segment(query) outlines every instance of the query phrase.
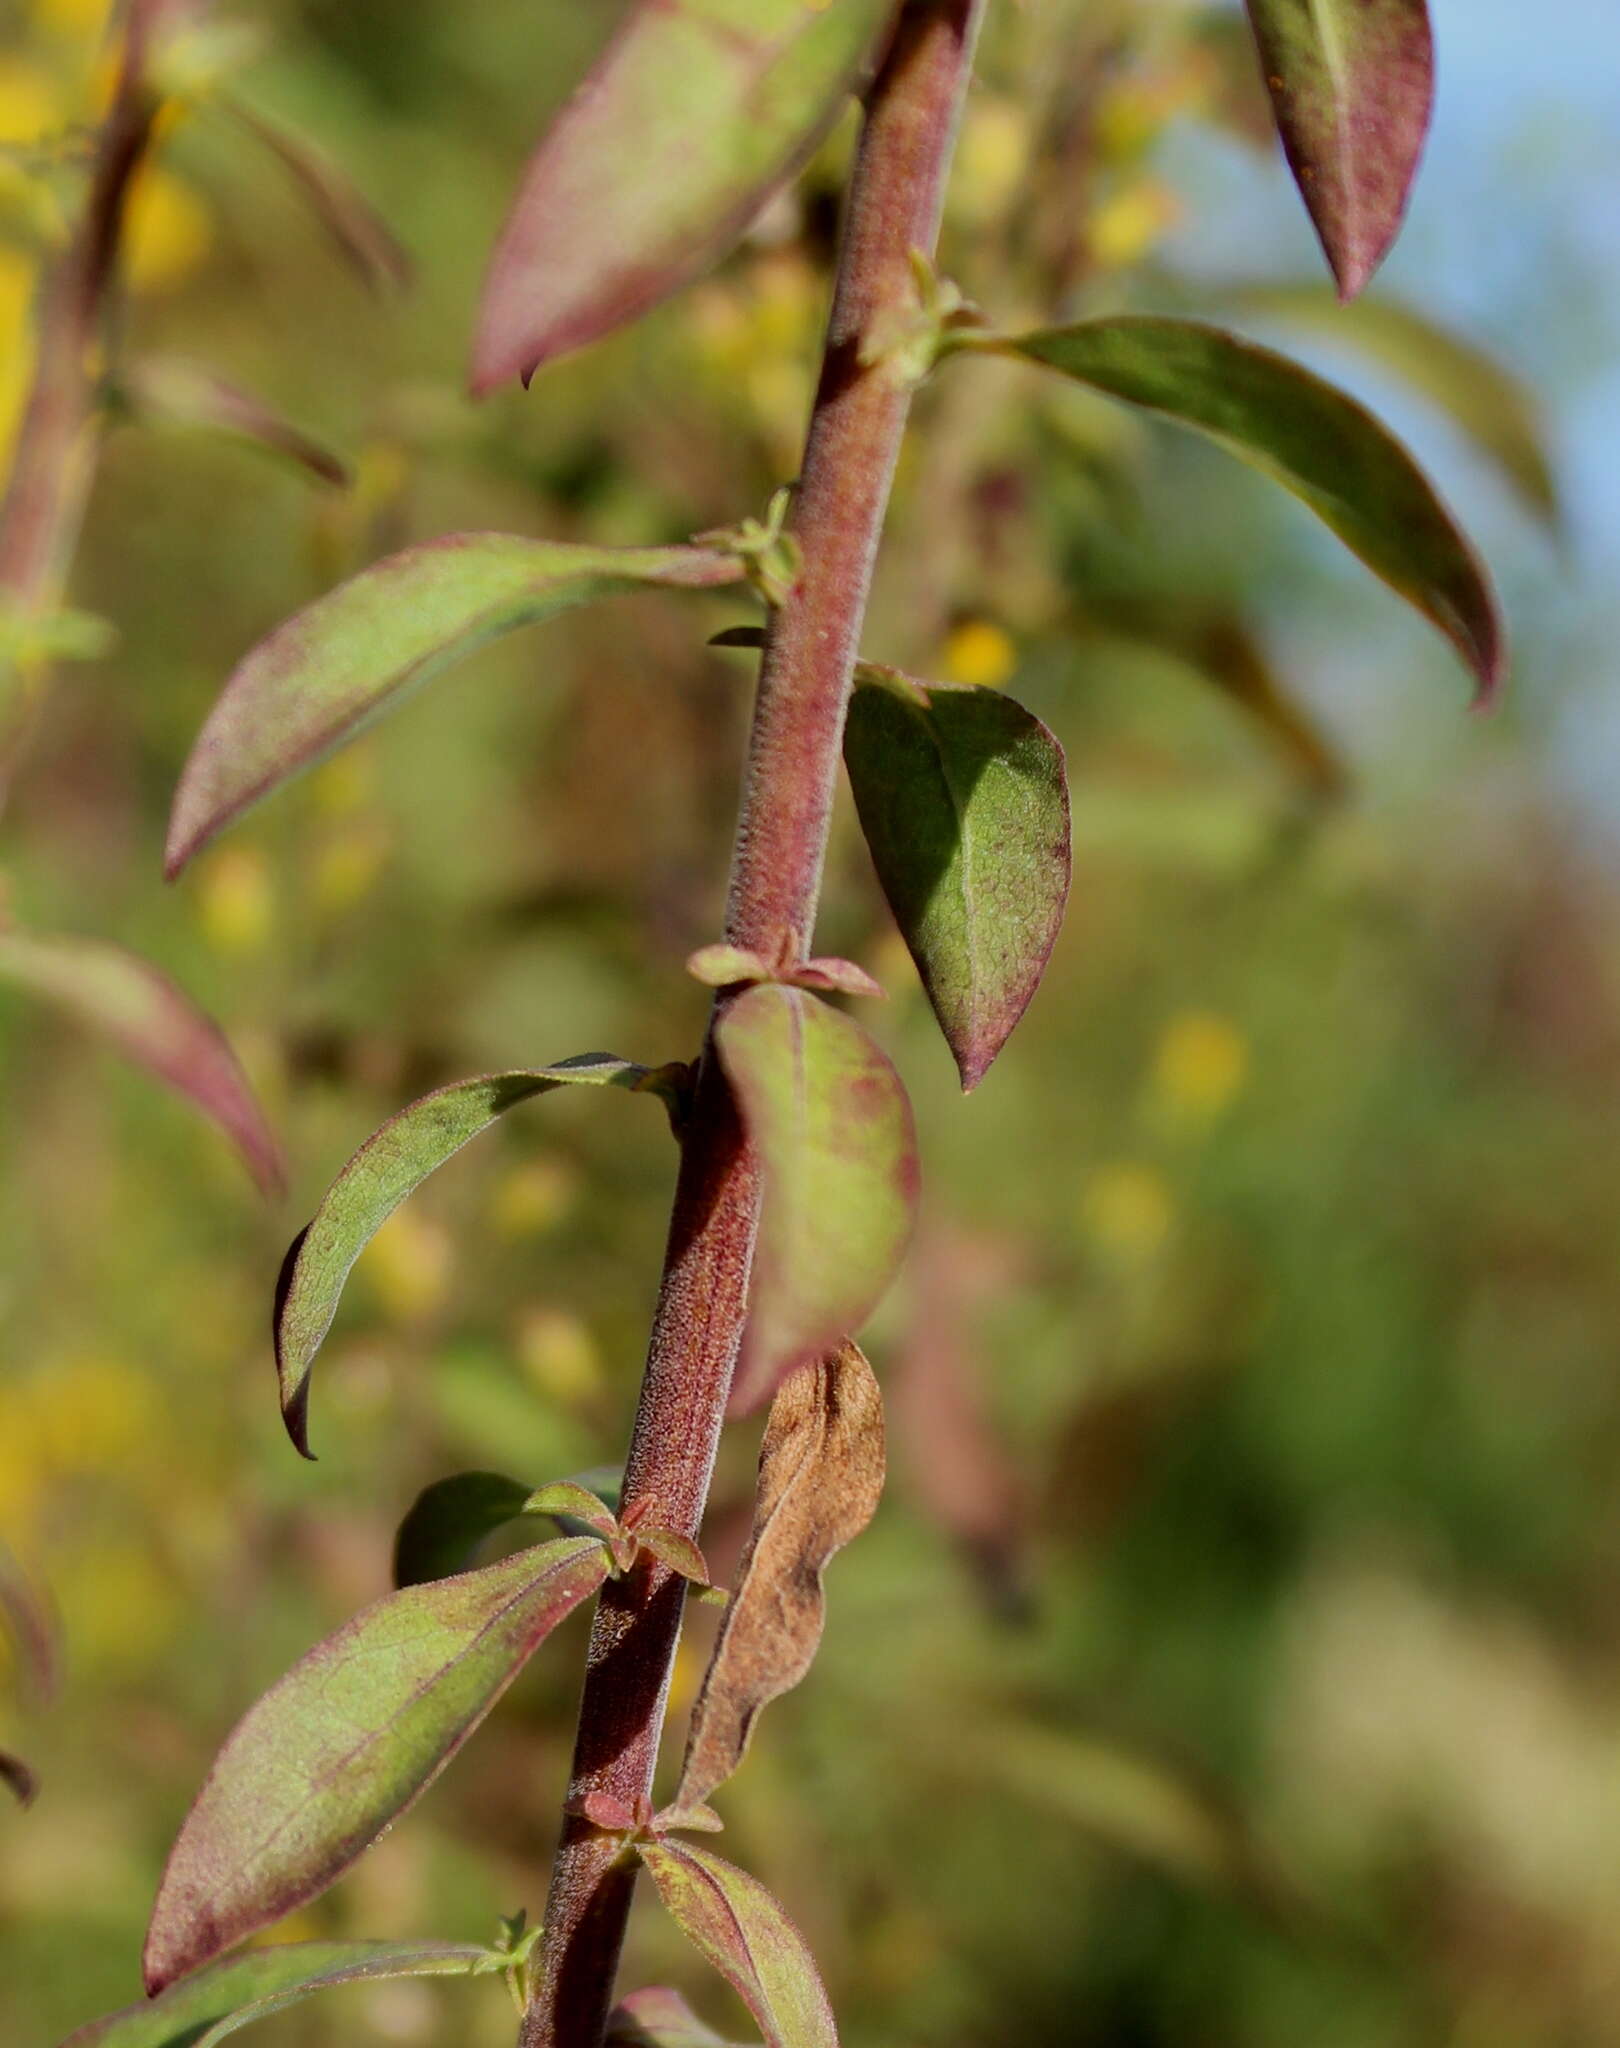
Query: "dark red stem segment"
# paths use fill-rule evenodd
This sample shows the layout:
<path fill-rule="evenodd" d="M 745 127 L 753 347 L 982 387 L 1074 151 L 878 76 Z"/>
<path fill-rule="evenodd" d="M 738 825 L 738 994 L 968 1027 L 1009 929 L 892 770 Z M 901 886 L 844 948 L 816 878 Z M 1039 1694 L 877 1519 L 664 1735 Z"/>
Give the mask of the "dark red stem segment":
<path fill-rule="evenodd" d="M 725 940 L 773 958 L 803 959 L 815 918 L 843 725 L 870 579 L 911 394 L 889 364 L 863 361 L 863 344 L 882 316 L 915 302 L 911 252 L 931 253 L 983 0 L 904 0 L 892 45 L 871 91 L 848 202 L 838 279 L 793 524 L 804 562 L 798 587 L 773 615 L 763 657 L 738 831 Z M 582 1813 L 603 1794 L 633 1810 L 650 1795 L 685 1590 L 676 1575 L 647 1558 L 604 1590 L 593 1627 L 566 1822 L 553 1873 L 532 1999 L 523 2024 L 520 2048 L 600 2048 L 635 1878 L 634 1863 Z M 666 1263 L 625 1481 L 625 1503 L 649 1502 L 658 1522 L 696 1537 L 741 1337 L 757 1213 L 757 1180 L 719 1064 L 707 1048 L 685 1139 Z"/>
<path fill-rule="evenodd" d="M 0 601 L 24 623 L 47 615 L 59 604 L 95 466 L 91 423 L 129 193 L 150 144 L 157 102 L 148 78 L 150 47 L 173 0 L 128 0 L 118 74 L 109 110 L 98 133 L 87 202 L 71 239 L 47 275 L 39 306 L 37 368 L 20 423 L 10 477 L 0 509 Z M 0 676 L 0 805 L 31 722 L 33 678 Z"/>

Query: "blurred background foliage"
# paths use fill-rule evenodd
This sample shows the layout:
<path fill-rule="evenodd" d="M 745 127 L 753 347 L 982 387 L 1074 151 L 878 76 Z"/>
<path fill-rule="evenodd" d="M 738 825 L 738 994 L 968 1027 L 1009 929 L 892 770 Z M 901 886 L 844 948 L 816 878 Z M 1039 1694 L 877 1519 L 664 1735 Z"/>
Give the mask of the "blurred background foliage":
<path fill-rule="evenodd" d="M 1323 332 L 1317 265 L 1222 9 L 1162 0 L 1002 0 L 983 56 L 953 193 L 945 265 L 1000 320 L 1124 304 L 1215 311 L 1294 343 L 1385 405 L 1486 540 L 1518 630 L 1517 686 L 1499 718 L 1470 722 L 1448 653 L 1285 502 L 1211 451 L 992 362 L 955 368 L 919 404 L 868 637 L 872 657 L 1021 695 L 1064 739 L 1074 782 L 1077 885 L 1053 970 L 1009 1053 L 965 1105 L 843 807 L 818 943 L 877 971 L 893 998 L 873 1020 L 916 1096 L 927 1177 L 923 1238 L 869 1345 L 890 1390 L 894 1477 L 879 1523 L 834 1569 L 827 1648 L 724 1799 L 735 1854 L 783 1893 L 822 1957 L 851 2048 L 1504 2048 L 1620 2039 L 1619 1182 L 1620 932 L 1612 801 L 1612 406 L 1620 155 L 1527 54 L 1581 9 L 1436 8 L 1454 75 L 1407 240 L 1379 293 L 1439 311 L 1544 390 L 1575 489 L 1554 521 L 1529 410 L 1408 336 L 1408 383 Z M 308 1643 L 385 1587 L 393 1526 L 421 1484 L 464 1465 L 543 1480 L 618 1456 L 633 1403 L 674 1161 L 656 1121 L 557 1096 L 483 1139 L 406 1206 L 367 1255 L 322 1364 L 311 1467 L 280 1434 L 264 1322 L 282 1245 L 351 1148 L 396 1105 L 445 1077 L 603 1047 L 654 1062 L 692 1050 L 706 999 L 679 964 L 718 931 L 750 668 L 703 645 L 737 606 L 657 597 L 569 618 L 486 653 L 234 831 L 172 892 L 158 882 L 165 807 L 191 736 L 236 656 L 293 607 L 403 540 L 474 526 L 617 543 L 677 538 L 755 510 L 794 466 L 822 317 L 846 128 L 722 270 L 620 337 L 475 410 L 460 383 L 482 262 L 528 144 L 603 35 L 582 0 L 241 0 L 258 45 L 232 87 L 345 165 L 414 255 L 413 288 L 379 300 L 342 267 L 273 161 L 196 100 L 175 102 L 132 211 L 128 345 L 185 354 L 258 391 L 353 466 L 339 491 L 202 432 L 111 431 L 71 595 L 117 625 L 116 651 L 63 673 L 6 818 L 0 858 L 19 915 L 140 946 L 222 1017 L 288 1143 L 295 1199 L 266 1215 L 211 1131 L 83 1038 L 9 996 L 0 1006 L 0 1537 L 60 1616 L 63 1676 L 48 1708 L 0 1670 L 0 1733 L 42 1776 L 31 1811 L 0 1810 L 0 2044 L 34 2048 L 135 1993 L 139 1935 L 165 1848 L 223 1731 Z M 583 1625 L 570 1625 L 418 1811 L 281 1937 L 480 1935 L 543 1889 L 571 1737 Z M 0 57 L 0 436 L 26 388 L 32 282 L 107 77 L 103 0 L 9 0 Z M 266 2048 L 510 2039 L 499 1985 L 352 1990 L 265 2024 Z M 739 2016 L 650 1908 L 637 1918 L 626 1982 L 677 1981 L 722 2024 Z M 743 1429 L 726 1450 L 705 1541 L 723 1572 L 744 1530 L 754 1443 Z"/>

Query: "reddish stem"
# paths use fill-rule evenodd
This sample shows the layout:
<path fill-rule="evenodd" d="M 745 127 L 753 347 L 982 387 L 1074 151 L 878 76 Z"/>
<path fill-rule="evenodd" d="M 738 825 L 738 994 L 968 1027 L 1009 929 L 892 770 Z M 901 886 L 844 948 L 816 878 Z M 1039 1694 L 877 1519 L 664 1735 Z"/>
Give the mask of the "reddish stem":
<path fill-rule="evenodd" d="M 847 700 L 873 566 L 911 396 L 908 384 L 881 361 L 863 361 L 863 345 L 881 316 L 915 303 L 911 252 L 931 252 L 983 0 L 904 0 L 889 53 L 869 94 L 843 234 L 838 279 L 792 525 L 804 562 L 797 589 L 773 614 L 763 656 L 737 837 L 725 939 L 771 958 L 803 959 L 814 923 Z M 636 1873 L 618 1844 L 584 1817 L 584 1801 L 604 1795 L 631 1809 L 650 1796 L 684 1596 L 683 1581 L 648 1558 L 602 1593 L 592 1633 L 567 1817 L 553 1872 L 533 1997 L 524 2020 L 520 2048 L 600 2048 Z M 652 1501 L 660 1524 L 697 1536 L 742 1331 L 757 1212 L 758 1178 L 718 1064 L 706 1048 L 683 1150 L 666 1262 L 625 1480 L 625 1502 Z"/>

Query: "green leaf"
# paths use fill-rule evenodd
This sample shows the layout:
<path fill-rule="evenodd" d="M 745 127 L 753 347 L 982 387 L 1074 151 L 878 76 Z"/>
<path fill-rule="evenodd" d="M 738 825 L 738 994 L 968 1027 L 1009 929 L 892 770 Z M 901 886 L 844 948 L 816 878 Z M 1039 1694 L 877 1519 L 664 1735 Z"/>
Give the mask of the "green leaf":
<path fill-rule="evenodd" d="M 411 259 L 384 220 L 347 175 L 305 139 L 232 93 L 215 93 L 211 103 L 277 159 L 340 254 L 367 286 L 379 295 L 404 288 L 411 281 Z"/>
<path fill-rule="evenodd" d="M 1038 986 L 1061 926 L 1071 875 L 1069 803 L 1062 748 L 1044 724 L 1010 698 L 995 691 L 929 683 L 862 664 L 845 731 L 844 754 L 860 820 L 881 884 L 959 1069 L 964 1091 L 976 1086 L 1020 1019 Z"/>
<path fill-rule="evenodd" d="M 988 346 L 1046 365 L 1114 397 L 1148 408 L 1208 436 L 1301 498 L 1379 577 L 1432 621 L 1456 646 L 1479 681 L 1481 703 L 1496 693 L 1506 660 L 1503 633 L 1493 588 L 1471 545 L 1409 453 L 1365 408 L 1286 357 L 1204 323 L 1152 316 L 1121 316 L 994 341 Z"/>
<path fill-rule="evenodd" d="M 228 1737 L 171 1851 L 154 1909 L 144 1957 L 145 1982 L 154 1994 L 325 1890 L 410 1805 L 462 1744 L 547 1634 L 603 1582 L 608 1560 L 598 1539 L 562 1539 L 471 1573 L 390 1593 L 318 1645 L 256 1703 Z"/>
<path fill-rule="evenodd" d="M 209 2048 L 240 2027 L 289 2006 L 317 1990 L 352 1983 L 411 1976 L 471 1974 L 488 1953 L 475 1946 L 433 1942 L 315 1941 L 264 1947 L 215 1965 L 162 1994 L 81 2027 L 60 2048 Z"/>
<path fill-rule="evenodd" d="M 1344 299 L 1353 298 L 1367 283 L 1399 231 L 1427 134 L 1434 97 L 1433 47 L 1426 0 L 1245 0 L 1286 155 Z"/>
<path fill-rule="evenodd" d="M 760 2025 L 768 2048 L 837 2048 L 837 2033 L 829 2002 L 804 1938 L 768 1890 L 754 1878 L 703 1848 L 665 1838 L 639 1842 L 638 1852 L 672 1918 L 703 1955 L 726 1977 Z"/>
<path fill-rule="evenodd" d="M 469 1569 L 480 1546 L 497 1529 L 522 1515 L 531 1490 L 518 1482 L 492 1472 L 474 1471 L 452 1475 L 425 1488 L 399 1524 L 394 1549 L 394 1584 L 399 1588 L 441 1580 Z"/>
<path fill-rule="evenodd" d="M 648 1069 L 604 1054 L 582 1055 L 543 1069 L 477 1077 L 447 1086 L 415 1102 L 386 1123 L 354 1154 L 286 1254 L 277 1288 L 274 1328 L 283 1417 L 295 1446 L 308 1457 L 307 1410 L 311 1367 L 332 1321 L 346 1279 L 361 1251 L 391 1214 L 426 1177 L 503 1114 L 526 1100 L 567 1084 L 611 1086 L 633 1092 L 664 1093 L 671 1085 L 668 1069 Z"/>
<path fill-rule="evenodd" d="M 182 774 L 170 821 L 165 872 L 173 878 L 203 845 L 260 798 L 328 753 L 454 660 L 503 633 L 581 603 L 650 586 L 709 587 L 737 581 L 744 567 L 733 555 L 687 547 L 648 549 L 592 548 L 499 534 L 458 534 L 406 549 L 379 562 L 296 614 L 250 652 L 233 674 L 210 714 Z"/>
<path fill-rule="evenodd" d="M 492 257 L 474 355 L 472 386 L 480 394 L 515 375 L 527 381 L 539 364 L 632 320 L 713 264 L 731 248 L 772 193 L 808 158 L 862 77 L 878 36 L 894 12 L 893 0 L 639 0 L 583 84 L 559 114 L 531 160 Z"/>
<path fill-rule="evenodd" d="M 666 1987 L 652 1987 L 629 1995 L 614 2008 L 609 2018 L 604 2048 L 738 2048 L 738 2044 L 729 2043 L 695 2015 L 679 1993 Z"/>
<path fill-rule="evenodd" d="M 280 1194 L 284 1178 L 281 1151 L 222 1032 L 170 979 L 141 958 L 117 946 L 94 939 L 27 933 L 9 927 L 0 929 L 0 979 L 42 998 L 108 1038 L 125 1056 L 190 1101 L 230 1139 L 259 1187 L 268 1195 Z"/>
<path fill-rule="evenodd" d="M 764 1193 L 749 1312 L 733 1398 L 739 1411 L 761 1404 L 792 1369 L 829 1351 L 864 1322 L 893 1279 L 912 1231 L 919 1179 L 912 1111 L 904 1089 L 890 1062 L 857 1023 L 805 991 L 767 983 L 749 988 L 729 1005 L 716 1027 L 715 1045 L 764 1171 Z"/>
<path fill-rule="evenodd" d="M 1353 349 L 1396 376 L 1448 417 L 1498 469 L 1531 509 L 1555 529 L 1562 521 L 1539 403 L 1523 381 L 1485 351 L 1411 307 L 1380 295 L 1346 307 L 1337 303 L 1327 288 L 1310 285 L 1253 286 L 1237 295 L 1243 307 L 1279 317 Z"/>

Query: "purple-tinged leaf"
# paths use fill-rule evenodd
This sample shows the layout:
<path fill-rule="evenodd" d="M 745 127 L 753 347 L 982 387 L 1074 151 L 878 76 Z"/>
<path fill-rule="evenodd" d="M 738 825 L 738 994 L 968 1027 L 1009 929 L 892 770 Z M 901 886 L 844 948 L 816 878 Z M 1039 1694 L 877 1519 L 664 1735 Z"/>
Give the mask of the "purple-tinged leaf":
<path fill-rule="evenodd" d="M 503 1114 L 524 1101 L 566 1085 L 610 1086 L 636 1093 L 664 1093 L 671 1085 L 668 1069 L 649 1069 L 604 1054 L 582 1055 L 543 1069 L 484 1076 L 452 1084 L 416 1101 L 382 1126 L 351 1158 L 287 1253 L 277 1288 L 273 1326 L 283 1415 L 295 1446 L 308 1457 L 307 1410 L 311 1367 L 333 1319 L 346 1279 L 361 1251 L 392 1213 L 424 1179 Z"/>
<path fill-rule="evenodd" d="M 700 1547 L 690 1538 L 676 1530 L 658 1525 L 638 1527 L 634 1532 L 637 1545 L 701 1591 L 713 1591 L 707 1562 Z"/>
<path fill-rule="evenodd" d="M 558 115 L 531 160 L 491 261 L 474 352 L 472 385 L 481 395 L 515 375 L 527 380 L 539 365 L 636 317 L 723 257 L 771 195 L 810 155 L 862 78 L 895 0 L 638 0 L 590 74 Z"/>
<path fill-rule="evenodd" d="M 992 690 L 931 683 L 863 664 L 846 725 L 844 754 L 859 817 L 882 886 L 968 1091 L 976 1086 L 1025 1011 L 1041 979 L 1061 927 L 1071 876 L 1070 813 L 1063 750 L 1045 725 L 1012 699 Z"/>
<path fill-rule="evenodd" d="M 474 1471 L 457 1474 L 429 1485 L 418 1497 L 399 1525 L 395 1539 L 393 1577 L 397 1589 L 431 1582 L 460 1574 L 471 1566 L 482 1543 L 499 1528 L 522 1515 L 531 1490 L 520 1483 L 491 1472 Z"/>
<path fill-rule="evenodd" d="M 768 981 L 774 978 L 774 968 L 758 951 L 723 943 L 714 943 L 697 949 L 686 959 L 686 971 L 703 985 L 714 988 Z"/>
<path fill-rule="evenodd" d="M 875 1308 L 901 1262 L 912 1229 L 919 1181 L 913 1117 L 905 1091 L 889 1060 L 859 1025 L 804 990 L 760 984 L 734 999 L 716 1027 L 716 1048 L 764 1171 L 763 1205 L 743 1349 L 733 1393 L 734 1411 L 745 1412 L 767 1400 L 790 1371 L 836 1347 Z"/>
<path fill-rule="evenodd" d="M 60 2048 L 210 2048 L 236 2029 L 290 2005 L 319 1990 L 387 1978 L 467 1975 L 487 1964 L 490 1952 L 475 1946 L 435 1942 L 315 1941 L 268 1946 L 234 1957 L 183 1981 L 156 1998 L 148 1999 L 79 2028 Z"/>
<path fill-rule="evenodd" d="M 1398 234 L 1427 135 L 1434 98 L 1433 45 L 1426 0 L 1245 0 L 1284 150 L 1344 300 L 1351 299 L 1364 288 Z"/>
<path fill-rule="evenodd" d="M 739 2044 L 730 2043 L 699 2019 L 678 1992 L 666 1987 L 651 1987 L 628 1995 L 611 2011 L 603 2048 L 739 2048 Z"/>
<path fill-rule="evenodd" d="M 344 488 L 351 480 L 347 465 L 334 453 L 291 423 L 256 395 L 238 388 L 202 366 L 175 358 L 145 358 L 121 375 L 120 395 L 139 421 L 207 430 L 232 436 L 301 468 L 327 484 Z"/>
<path fill-rule="evenodd" d="M 255 1704 L 228 1737 L 171 1851 L 154 1909 L 144 1957 L 145 1983 L 154 1994 L 324 1891 L 426 1787 L 463 1743 L 548 1633 L 603 1582 L 607 1557 L 599 1540 L 562 1539 L 471 1573 L 390 1593 L 322 1642 Z"/>
<path fill-rule="evenodd" d="M 561 1480 L 548 1483 L 530 1494 L 524 1502 L 523 1512 L 532 1515 L 544 1515 L 581 1526 L 581 1533 L 586 1531 L 606 1541 L 618 1536 L 620 1528 L 616 1515 L 592 1489 L 574 1480 Z"/>
<path fill-rule="evenodd" d="M 384 220 L 347 175 L 305 139 L 233 96 L 216 95 L 213 103 L 279 160 L 339 252 L 374 292 L 403 289 L 411 281 L 412 261 Z"/>
<path fill-rule="evenodd" d="M 0 979 L 45 999 L 106 1037 L 127 1057 L 186 1098 L 231 1140 L 263 1193 L 279 1194 L 284 1182 L 282 1153 L 221 1030 L 167 977 L 139 957 L 115 945 L 94 939 L 29 933 L 0 927 Z"/>
<path fill-rule="evenodd" d="M 1353 350 L 1400 379 L 1447 417 L 1497 469 L 1533 512 L 1556 530 L 1562 523 L 1557 484 L 1552 468 L 1544 419 L 1534 391 L 1490 353 L 1408 305 L 1380 294 L 1347 307 L 1337 303 L 1327 286 L 1278 284 L 1245 288 L 1235 298 L 1244 309 L 1275 316 Z"/>
<path fill-rule="evenodd" d="M 212 838 L 252 804 L 325 755 L 454 660 L 501 634 L 587 601 L 654 586 L 705 588 L 734 582 L 744 571 L 736 557 L 692 547 L 612 550 L 475 532 L 420 544 L 384 559 L 297 613 L 250 652 L 234 672 L 206 722 L 183 772 L 170 821 L 165 870 L 171 879 Z"/>
<path fill-rule="evenodd" d="M 785 977 L 792 985 L 820 992 L 882 999 L 886 995 L 882 985 L 869 973 L 854 962 L 838 956 L 818 956 L 805 961 L 789 971 Z"/>
<path fill-rule="evenodd" d="M 837 2048 L 837 2033 L 831 2008 L 805 1939 L 772 1895 L 758 1880 L 703 1848 L 663 1838 L 639 1842 L 638 1852 L 672 1918 L 703 1955 L 725 1976 L 760 2025 L 768 2048 Z"/>
<path fill-rule="evenodd" d="M 22 1759 L 7 1751 L 0 1750 L 0 1780 L 24 1809 L 34 1801 L 38 1791 L 38 1776 Z"/>
<path fill-rule="evenodd" d="M 1361 405 L 1286 357 L 1205 323 L 1153 316 L 1119 316 L 992 341 L 983 345 L 1041 363 L 1111 396 L 1134 403 L 1203 433 L 1298 496 L 1381 579 L 1433 622 L 1456 647 L 1478 680 L 1480 705 L 1494 697 L 1504 672 L 1506 652 L 1498 604 L 1487 573 L 1456 521 L 1404 447 Z"/>
<path fill-rule="evenodd" d="M 882 1396 L 868 1362 L 851 1341 L 791 1374 L 776 1392 L 763 1440 L 752 1529 L 693 1712 L 681 1777 L 673 1804 L 678 1815 L 699 1807 L 740 1766 L 760 1710 L 802 1681 L 814 1658 L 824 1627 L 823 1571 L 833 1555 L 865 1530 L 877 1508 L 886 1472 Z"/>

